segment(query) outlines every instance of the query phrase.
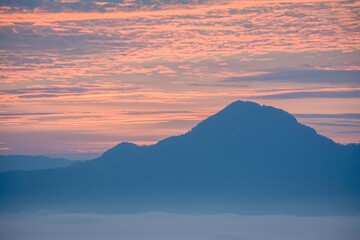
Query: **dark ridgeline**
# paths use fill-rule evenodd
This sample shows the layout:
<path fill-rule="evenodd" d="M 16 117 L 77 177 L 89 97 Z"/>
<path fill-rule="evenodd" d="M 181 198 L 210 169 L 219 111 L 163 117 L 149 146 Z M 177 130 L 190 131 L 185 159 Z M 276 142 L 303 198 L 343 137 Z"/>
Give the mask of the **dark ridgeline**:
<path fill-rule="evenodd" d="M 23 171 L 40 170 L 54 168 L 67 167 L 79 161 L 72 161 L 61 158 L 54 158 L 43 156 L 36 156 L 16 155 L 0 155 L 0 171 L 25 170 Z"/>
<path fill-rule="evenodd" d="M 332 214 L 360 214 L 360 146 L 355 144 L 345 145 L 338 144 L 327 138 L 319 135 L 313 129 L 298 123 L 294 117 L 282 110 L 249 102 L 237 101 L 200 123 L 190 131 L 182 135 L 168 138 L 150 146 L 139 146 L 129 143 L 122 143 L 114 147 L 95 160 L 66 168 L 27 172 L 9 172 L 0 174 L 0 207 L 2 211 L 32 209 L 54 209 L 72 211 L 134 212 L 151 211 L 161 211 L 195 213 L 227 212 L 253 214 L 309 214 L 313 215 Z"/>

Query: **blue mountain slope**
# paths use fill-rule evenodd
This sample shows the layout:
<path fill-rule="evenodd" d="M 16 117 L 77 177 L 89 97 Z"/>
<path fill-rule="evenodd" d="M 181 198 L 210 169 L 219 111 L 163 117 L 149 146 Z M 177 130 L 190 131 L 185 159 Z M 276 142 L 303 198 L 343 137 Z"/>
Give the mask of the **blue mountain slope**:
<path fill-rule="evenodd" d="M 298 123 L 294 117 L 284 111 L 250 102 L 237 101 L 200 123 L 186 134 L 165 139 L 154 145 L 141 147 L 130 143 L 122 143 L 105 152 L 101 157 L 90 162 L 63 169 L 38 171 L 25 173 L 14 172 L 0 174 L 1 191 L 1 206 L 4 210 L 26 208 L 50 208 L 54 207 L 82 211 L 155 211 L 210 212 L 270 213 L 317 214 L 355 214 L 360 212 L 360 145 L 340 145 L 325 137 L 319 135 L 312 129 Z"/>

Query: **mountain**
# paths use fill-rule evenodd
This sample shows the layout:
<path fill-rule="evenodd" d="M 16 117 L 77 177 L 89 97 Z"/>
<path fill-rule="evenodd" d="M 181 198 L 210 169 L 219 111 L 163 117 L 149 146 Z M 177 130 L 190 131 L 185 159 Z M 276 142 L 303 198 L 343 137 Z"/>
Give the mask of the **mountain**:
<path fill-rule="evenodd" d="M 38 170 L 54 168 L 67 167 L 76 162 L 74 161 L 70 161 L 65 159 L 59 158 L 52 158 L 44 156 L 38 156 L 16 155 L 0 155 L 0 171 L 23 170 L 23 171 Z"/>
<path fill-rule="evenodd" d="M 153 211 L 212 213 L 217 212 L 230 212 L 254 214 L 356 214 L 360 213 L 360 146 L 356 144 L 344 145 L 338 144 L 323 136 L 318 135 L 315 130 L 301 124 L 291 115 L 282 110 L 249 102 L 236 101 L 219 112 L 203 121 L 185 134 L 168 138 L 149 146 L 140 146 L 130 143 L 122 143 L 105 152 L 101 157 L 91 161 L 66 168 L 27 172 L 8 172 L 0 174 L 0 210 L 37 209 L 59 209 L 76 211 L 132 212 Z"/>

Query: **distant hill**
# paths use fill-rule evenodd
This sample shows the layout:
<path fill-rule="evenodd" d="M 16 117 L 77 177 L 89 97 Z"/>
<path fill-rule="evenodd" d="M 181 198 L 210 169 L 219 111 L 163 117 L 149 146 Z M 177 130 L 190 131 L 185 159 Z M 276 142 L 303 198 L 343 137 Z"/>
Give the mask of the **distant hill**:
<path fill-rule="evenodd" d="M 72 161 L 60 158 L 53 158 L 42 156 L 15 155 L 0 155 L 0 171 L 22 170 L 26 171 L 35 170 L 40 170 L 54 168 L 67 167 L 71 165 L 77 161 Z"/>
<path fill-rule="evenodd" d="M 236 101 L 202 122 L 185 134 L 165 139 L 151 146 L 139 146 L 129 143 L 122 143 L 105 152 L 101 157 L 92 161 L 67 168 L 28 172 L 9 172 L 0 174 L 0 210 L 34 208 L 56 208 L 78 211 L 138 212 L 147 211 L 194 212 L 206 213 L 219 212 L 230 212 L 256 214 L 308 214 L 312 215 L 325 214 L 360 214 L 360 146 L 356 144 L 342 145 L 316 133 L 314 129 L 301 124 L 290 114 L 282 110 L 249 102 Z"/>

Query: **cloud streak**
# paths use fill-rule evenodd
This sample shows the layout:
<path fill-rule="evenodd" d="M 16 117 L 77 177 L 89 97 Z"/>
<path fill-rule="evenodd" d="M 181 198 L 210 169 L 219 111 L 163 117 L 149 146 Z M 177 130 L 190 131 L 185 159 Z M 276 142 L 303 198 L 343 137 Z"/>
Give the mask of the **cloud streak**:
<path fill-rule="evenodd" d="M 354 119 L 360 119 L 360 113 L 345 113 L 341 114 L 295 114 L 296 117 L 301 118 L 334 118 L 339 119 L 337 118 Z"/>
<path fill-rule="evenodd" d="M 20 9 L 24 11 L 30 11 L 36 9 L 44 11 L 57 12 L 67 11 L 96 12 L 110 12 L 118 10 L 128 11 L 132 11 L 146 8 L 150 10 L 157 10 L 179 5 L 194 6 L 214 2 L 210 0 L 174 0 L 170 1 L 162 0 L 134 0 L 130 1 L 122 0 L 110 0 L 106 1 L 90 0 L 30 0 L 26 1 L 22 0 L 4 0 L 0 2 L 0 6 L 9 11 L 15 11 Z"/>
<path fill-rule="evenodd" d="M 339 84 L 343 83 L 348 84 L 356 84 L 360 86 L 360 70 L 298 70 L 294 70 L 292 71 L 276 71 L 269 73 L 253 76 L 246 76 L 229 78 L 224 81 L 235 82 L 263 81 L 278 82 L 291 82 L 310 83 Z"/>
<path fill-rule="evenodd" d="M 356 90 L 352 91 L 348 91 L 339 91 L 335 92 L 331 91 L 316 91 L 304 92 L 306 91 L 300 92 L 296 92 L 282 93 L 269 95 L 257 96 L 256 96 L 252 98 L 261 99 L 290 99 L 315 98 L 329 98 L 333 99 L 340 98 L 349 98 L 353 99 L 360 98 L 360 90 Z"/>

